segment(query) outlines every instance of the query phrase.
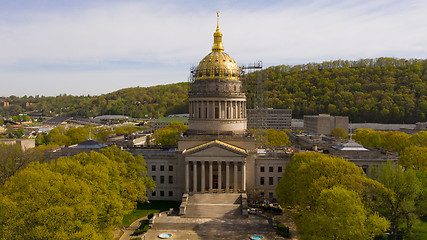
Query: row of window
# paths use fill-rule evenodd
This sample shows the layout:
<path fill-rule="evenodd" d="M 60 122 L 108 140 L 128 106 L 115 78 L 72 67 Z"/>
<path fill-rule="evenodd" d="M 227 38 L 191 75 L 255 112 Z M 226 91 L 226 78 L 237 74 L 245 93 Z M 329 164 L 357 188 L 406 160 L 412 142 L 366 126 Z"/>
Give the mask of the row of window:
<path fill-rule="evenodd" d="M 283 171 L 283 167 L 282 166 L 278 166 L 277 168 L 277 172 L 281 173 Z M 260 166 L 260 172 L 265 172 L 265 168 L 264 166 Z M 274 168 L 273 166 L 269 166 L 269 172 L 274 172 Z"/>
<path fill-rule="evenodd" d="M 157 166 L 156 165 L 152 165 L 151 169 L 152 171 L 156 171 Z M 165 171 L 165 167 L 164 165 L 160 165 L 160 171 Z M 169 171 L 173 171 L 173 165 L 169 165 L 168 168 Z"/>
<path fill-rule="evenodd" d="M 160 181 L 159 183 L 161 184 L 165 184 L 165 176 L 160 176 Z M 168 182 L 169 184 L 173 184 L 173 176 L 168 176 Z M 156 176 L 152 176 L 152 178 L 156 183 Z"/>
<path fill-rule="evenodd" d="M 268 180 L 269 185 L 274 185 L 274 177 L 269 177 Z M 260 185 L 265 185 L 265 177 L 260 177 Z M 281 177 L 278 177 L 278 182 L 280 181 Z"/>
<path fill-rule="evenodd" d="M 159 195 L 160 197 L 164 197 L 165 195 L 165 191 L 161 190 L 160 192 L 159 190 Z M 168 195 L 169 197 L 173 197 L 173 191 L 168 191 Z M 154 197 L 157 195 L 157 191 L 154 191 L 150 194 Z"/>
<path fill-rule="evenodd" d="M 268 192 L 268 198 L 272 199 L 274 197 L 274 193 L 272 192 Z M 260 197 L 264 197 L 265 196 L 264 191 L 261 191 L 260 195 L 262 196 Z"/>

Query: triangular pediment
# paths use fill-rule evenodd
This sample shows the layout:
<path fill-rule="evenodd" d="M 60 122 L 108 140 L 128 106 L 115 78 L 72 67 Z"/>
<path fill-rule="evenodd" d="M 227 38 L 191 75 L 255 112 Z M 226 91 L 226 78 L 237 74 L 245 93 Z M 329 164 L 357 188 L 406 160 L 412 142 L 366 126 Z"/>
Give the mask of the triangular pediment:
<path fill-rule="evenodd" d="M 217 140 L 215 140 L 210 142 L 206 143 L 187 149 L 183 151 L 183 154 L 187 155 L 196 156 L 246 156 L 248 155 L 245 149 Z"/>

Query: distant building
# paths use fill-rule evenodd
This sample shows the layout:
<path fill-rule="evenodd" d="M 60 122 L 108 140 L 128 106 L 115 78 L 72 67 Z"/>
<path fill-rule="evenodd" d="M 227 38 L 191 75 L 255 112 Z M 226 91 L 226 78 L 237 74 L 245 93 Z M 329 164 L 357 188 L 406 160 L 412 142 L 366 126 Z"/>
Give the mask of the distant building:
<path fill-rule="evenodd" d="M 356 129 L 370 129 L 378 131 L 404 131 L 408 129 L 413 131 L 416 126 L 415 124 L 391 124 L 371 123 L 351 123 L 351 129 L 353 133 Z"/>
<path fill-rule="evenodd" d="M 332 130 L 336 128 L 341 128 L 345 130 L 348 135 L 349 123 L 349 118 L 346 116 L 332 116 L 328 114 L 320 114 L 318 115 L 305 115 L 304 118 L 304 131 L 307 133 L 317 135 L 330 135 Z"/>
<path fill-rule="evenodd" d="M 331 147 L 327 151 L 330 155 L 343 158 L 353 163 L 359 167 L 364 171 L 367 176 L 372 177 L 373 172 L 380 173 L 382 164 L 385 164 L 388 160 L 396 164 L 397 164 L 399 158 L 397 153 L 389 151 L 370 148 L 366 148 L 350 139 L 349 142 L 335 146 Z"/>
<path fill-rule="evenodd" d="M 28 150 L 26 149 L 34 148 L 35 146 L 35 140 L 34 138 L 26 139 L 16 139 L 4 138 L 0 138 L 0 144 L 4 143 L 5 144 L 16 144 L 20 146 L 23 151 Z"/>
<path fill-rule="evenodd" d="M 418 122 L 415 124 L 415 128 L 407 128 L 403 127 L 398 130 L 404 132 L 408 134 L 413 134 L 417 133 L 421 131 L 427 131 L 427 122 Z"/>
<path fill-rule="evenodd" d="M 72 117 L 54 117 L 50 119 L 49 119 L 42 124 L 50 125 L 54 126 L 63 125 L 68 124 L 66 123 L 72 119 Z"/>
<path fill-rule="evenodd" d="M 3 101 L 5 102 L 0 102 L 0 107 L 7 107 L 11 104 L 9 102 Z"/>
<path fill-rule="evenodd" d="M 22 102 L 21 107 L 25 109 L 34 104 L 30 102 L 26 102 L 24 103 L 23 104 Z"/>
<path fill-rule="evenodd" d="M 292 115 L 292 109 L 277 109 L 265 108 L 263 109 L 247 109 L 247 126 L 249 130 L 254 128 L 261 129 L 274 129 L 278 130 L 291 129 Z"/>
<path fill-rule="evenodd" d="M 114 123 L 112 124 L 126 121 L 130 120 L 129 119 L 129 117 L 122 115 L 100 115 L 102 116 L 98 116 L 93 119 L 95 123 L 103 123 L 107 124 Z"/>
<path fill-rule="evenodd" d="M 172 122 L 180 122 L 188 126 L 188 117 L 160 117 L 152 122 L 151 125 L 150 130 L 153 132 L 159 129 L 165 128 L 166 127 Z"/>
<path fill-rule="evenodd" d="M 45 153 L 45 157 L 48 159 L 56 159 L 60 157 L 64 157 L 66 156 L 71 157 L 80 153 L 84 152 L 89 154 L 92 151 L 97 151 L 97 153 L 100 149 L 108 147 L 104 144 L 95 140 L 90 139 L 85 141 L 78 144 L 69 146 L 53 148 L 46 149 Z"/>

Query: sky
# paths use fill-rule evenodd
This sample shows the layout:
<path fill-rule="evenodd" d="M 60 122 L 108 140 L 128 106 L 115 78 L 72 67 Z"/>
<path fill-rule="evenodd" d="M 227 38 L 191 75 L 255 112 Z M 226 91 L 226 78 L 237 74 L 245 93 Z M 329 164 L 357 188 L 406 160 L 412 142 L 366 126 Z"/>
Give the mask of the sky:
<path fill-rule="evenodd" d="M 349 60 L 384 57 L 427 59 L 427 0 L 266 0 L 262 1 L 244 0 L 157 0 L 153 1 L 135 0 L 0 0 L 0 96 L 56 96 L 60 94 L 83 95 L 99 95 L 130 87 L 144 87 L 188 81 L 190 67 L 197 66 L 198 62 L 211 51 L 216 23 L 216 11 L 220 11 L 220 24 L 225 51 L 233 57 L 239 65 L 246 65 L 262 60 L 264 68 L 277 65 L 293 65 L 342 59 Z"/>

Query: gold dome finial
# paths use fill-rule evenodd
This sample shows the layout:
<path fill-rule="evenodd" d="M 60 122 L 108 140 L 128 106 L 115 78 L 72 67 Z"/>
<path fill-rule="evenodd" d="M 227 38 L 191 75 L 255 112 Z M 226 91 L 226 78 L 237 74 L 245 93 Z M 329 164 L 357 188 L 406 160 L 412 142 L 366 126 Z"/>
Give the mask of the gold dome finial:
<path fill-rule="evenodd" d="M 219 10 L 217 13 L 217 25 L 216 32 L 214 34 L 214 44 L 212 48 L 212 51 L 215 52 L 223 52 L 224 50 L 224 48 L 222 42 L 222 33 L 220 32 L 219 25 Z"/>

